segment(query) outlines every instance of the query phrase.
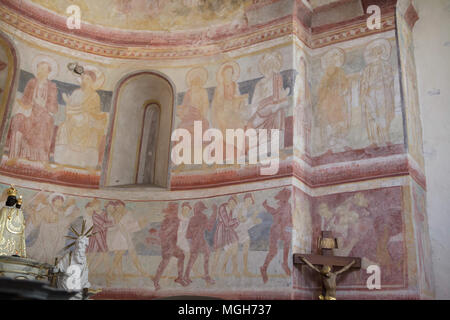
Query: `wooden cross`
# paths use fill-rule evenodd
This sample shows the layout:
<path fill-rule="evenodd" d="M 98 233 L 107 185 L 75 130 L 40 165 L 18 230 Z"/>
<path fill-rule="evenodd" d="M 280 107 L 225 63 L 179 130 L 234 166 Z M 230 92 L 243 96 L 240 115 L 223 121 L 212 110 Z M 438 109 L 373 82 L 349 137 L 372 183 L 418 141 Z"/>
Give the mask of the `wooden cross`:
<path fill-rule="evenodd" d="M 323 294 L 318 298 L 323 299 L 335 299 L 336 281 L 336 275 L 349 269 L 361 269 L 361 258 L 353 257 L 342 257 L 333 255 L 333 249 L 338 248 L 337 242 L 330 231 L 322 231 L 322 235 L 319 239 L 318 243 L 318 247 L 320 254 L 294 254 L 294 264 L 301 265 L 307 264 L 302 260 L 305 259 L 312 265 L 325 266 L 329 266 L 332 273 L 333 267 L 343 267 L 341 272 L 335 271 L 330 278 L 330 274 L 326 274 L 324 278 L 322 273 L 323 286 L 322 290 Z M 315 267 L 311 266 L 313 268 L 318 272 L 320 271 Z"/>
<path fill-rule="evenodd" d="M 343 267 L 347 265 L 353 261 L 356 261 L 352 268 L 353 269 L 361 269 L 361 258 L 351 257 L 342 257 L 333 255 L 333 250 L 338 248 L 336 239 L 332 235 L 331 231 L 322 231 L 322 236 L 319 240 L 318 247 L 320 254 L 294 254 L 294 264 L 299 264 L 301 265 L 306 264 L 302 261 L 301 257 L 303 257 L 310 261 L 313 264 L 322 266 L 327 265 L 331 267 Z"/>

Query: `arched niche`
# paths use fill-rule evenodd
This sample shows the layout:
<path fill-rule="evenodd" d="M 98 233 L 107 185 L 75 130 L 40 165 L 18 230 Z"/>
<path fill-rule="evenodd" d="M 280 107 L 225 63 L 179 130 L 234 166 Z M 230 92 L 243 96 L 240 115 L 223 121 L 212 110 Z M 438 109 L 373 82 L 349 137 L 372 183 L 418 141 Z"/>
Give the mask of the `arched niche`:
<path fill-rule="evenodd" d="M 9 113 L 12 111 L 13 99 L 15 92 L 15 88 L 18 66 L 18 60 L 15 48 L 7 36 L 0 32 L 0 133 L 4 133 Z M 2 134 L 2 147 L 4 144 L 6 134 Z"/>
<path fill-rule="evenodd" d="M 167 188 L 169 179 L 170 147 L 170 139 L 172 131 L 173 115 L 175 96 L 174 87 L 167 78 L 156 72 L 146 71 L 132 74 L 127 76 L 120 81 L 114 93 L 114 113 L 110 129 L 105 169 L 102 178 L 102 186 L 126 186 L 140 184 L 144 184 Z M 153 176 L 149 179 L 142 179 L 142 171 L 146 169 L 146 164 L 150 166 Z M 147 150 L 150 146 L 154 150 L 151 154 L 155 159 L 147 161 L 143 153 L 150 154 Z M 157 128 L 152 127 L 156 122 Z"/>

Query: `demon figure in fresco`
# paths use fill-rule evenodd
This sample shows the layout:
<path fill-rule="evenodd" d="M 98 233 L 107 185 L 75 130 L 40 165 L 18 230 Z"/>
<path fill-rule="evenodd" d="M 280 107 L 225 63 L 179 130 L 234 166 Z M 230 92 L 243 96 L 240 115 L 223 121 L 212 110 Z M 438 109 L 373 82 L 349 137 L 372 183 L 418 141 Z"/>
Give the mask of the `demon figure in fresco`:
<path fill-rule="evenodd" d="M 384 145 L 390 141 L 390 132 L 391 124 L 395 117 L 395 96 L 394 75 L 393 70 L 388 61 L 391 55 L 391 47 L 389 41 L 382 39 L 378 39 L 368 45 L 365 52 L 365 58 L 367 65 L 362 74 L 360 93 L 360 99 L 367 130 L 369 141 L 378 146 Z"/>
<path fill-rule="evenodd" d="M 180 220 L 178 216 L 178 204 L 172 201 L 164 211 L 165 217 L 161 225 L 159 232 L 162 259 L 159 265 L 153 280 L 155 290 L 159 290 L 161 288 L 159 282 L 164 271 L 169 263 L 170 259 L 174 256 L 178 261 L 177 266 L 178 272 L 178 276 L 174 281 L 186 287 L 188 284 L 184 279 L 183 270 L 184 272 L 184 264 L 185 256 L 182 249 L 177 245 L 178 231 Z"/>
<path fill-rule="evenodd" d="M 188 284 L 192 283 L 190 277 L 190 273 L 194 264 L 199 254 L 203 254 L 204 264 L 204 276 L 202 277 L 209 285 L 215 284 L 215 281 L 209 276 L 209 265 L 210 249 L 208 244 L 205 239 L 205 231 L 212 231 L 217 217 L 217 206 L 213 205 L 213 213 L 209 218 L 202 212 L 207 209 L 207 208 L 203 202 L 199 201 L 194 206 L 194 214 L 190 220 L 187 230 L 186 237 L 188 239 L 190 248 L 190 257 L 186 269 L 184 279 Z"/>
<path fill-rule="evenodd" d="M 343 50 L 335 48 L 329 51 L 323 56 L 321 61 L 324 74 L 321 80 L 318 95 L 318 99 L 315 108 L 315 125 L 319 132 L 319 145 L 327 150 L 327 148 L 336 151 L 344 151 L 344 147 L 346 143 L 345 139 L 350 129 L 351 121 L 351 84 L 342 67 L 345 61 L 345 54 Z"/>
<path fill-rule="evenodd" d="M 66 104 L 65 120 L 61 125 L 58 130 L 56 138 L 55 155 L 55 162 L 59 164 L 87 168 L 94 170 L 100 166 L 102 159 L 102 152 L 105 142 L 105 136 L 108 119 L 108 114 L 101 111 L 101 106 L 100 97 L 97 91 L 103 84 L 105 80 L 104 74 L 95 67 L 86 66 L 83 73 L 79 79 L 81 83 L 81 88 L 76 90 L 69 96 L 63 93 L 63 99 Z"/>
<path fill-rule="evenodd" d="M 275 197 L 278 202 L 278 208 L 275 209 L 268 205 L 267 201 L 264 201 L 263 205 L 266 210 L 273 216 L 273 220 L 269 237 L 269 251 L 263 265 L 260 270 L 264 284 L 268 281 L 267 269 L 270 263 L 276 255 L 278 251 L 278 241 L 283 240 L 283 262 L 282 266 L 286 274 L 290 277 L 291 271 L 289 267 L 288 261 L 292 238 L 292 221 L 291 206 L 289 202 L 291 195 L 291 191 L 288 189 L 282 189 Z"/>
<path fill-rule="evenodd" d="M 6 145 L 9 150 L 9 157 L 8 164 L 11 164 L 18 159 L 24 159 L 41 162 L 45 164 L 49 163 L 52 142 L 54 137 L 54 114 L 58 112 L 58 94 L 56 84 L 50 80 L 56 76 L 58 70 L 58 66 L 54 60 L 46 56 L 38 56 L 33 61 L 33 72 L 35 76 L 27 84 L 22 98 L 17 100 L 20 110 L 16 110 L 16 114 L 12 117 Z"/>

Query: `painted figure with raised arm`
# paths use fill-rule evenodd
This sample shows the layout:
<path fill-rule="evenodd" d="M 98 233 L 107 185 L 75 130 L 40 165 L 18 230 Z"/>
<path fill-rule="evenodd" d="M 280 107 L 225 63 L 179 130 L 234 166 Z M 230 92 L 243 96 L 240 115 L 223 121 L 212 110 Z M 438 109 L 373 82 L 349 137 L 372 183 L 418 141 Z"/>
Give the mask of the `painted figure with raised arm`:
<path fill-rule="evenodd" d="M 307 258 L 301 257 L 302 261 L 306 264 L 312 269 L 320 274 L 321 276 L 323 287 L 323 291 L 319 298 L 321 300 L 336 300 L 336 282 L 337 276 L 349 270 L 357 261 L 354 260 L 349 264 L 336 272 L 332 272 L 332 266 L 324 265 L 320 270 L 306 259 Z"/>

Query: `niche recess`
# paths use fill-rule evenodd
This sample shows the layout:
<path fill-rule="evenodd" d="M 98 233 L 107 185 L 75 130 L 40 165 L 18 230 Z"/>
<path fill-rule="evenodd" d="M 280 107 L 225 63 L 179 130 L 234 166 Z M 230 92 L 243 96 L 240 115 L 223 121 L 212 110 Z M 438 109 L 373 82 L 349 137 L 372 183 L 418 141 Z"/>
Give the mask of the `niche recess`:
<path fill-rule="evenodd" d="M 110 130 L 105 169 L 102 178 L 102 185 L 106 187 L 111 186 L 123 186 L 146 185 L 167 188 L 169 179 L 170 147 L 170 140 L 172 129 L 174 102 L 174 89 L 168 79 L 158 73 L 149 71 L 136 73 L 128 76 L 121 80 L 115 91 L 114 104 L 114 115 Z"/>

